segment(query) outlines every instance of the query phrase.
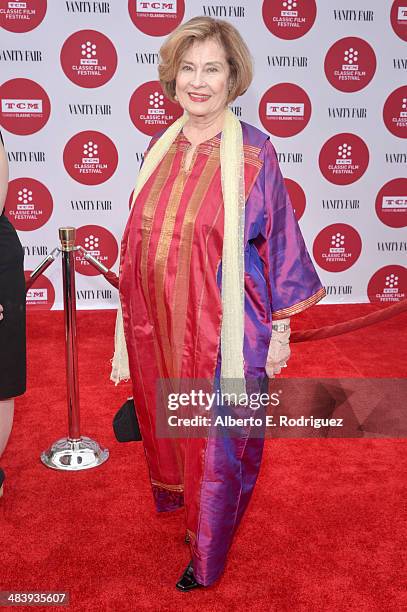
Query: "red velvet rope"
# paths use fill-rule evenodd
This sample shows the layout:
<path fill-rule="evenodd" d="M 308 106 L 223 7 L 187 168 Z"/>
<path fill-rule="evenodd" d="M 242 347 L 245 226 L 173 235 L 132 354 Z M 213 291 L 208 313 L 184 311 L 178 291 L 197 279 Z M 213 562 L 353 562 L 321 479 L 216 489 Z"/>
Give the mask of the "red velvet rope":
<path fill-rule="evenodd" d="M 113 272 L 109 270 L 105 273 L 102 273 L 105 278 L 111 285 L 117 289 L 119 288 L 119 279 L 117 275 Z"/>
<path fill-rule="evenodd" d="M 296 331 L 291 333 L 290 341 L 294 343 L 311 340 L 313 341 L 344 334 L 379 322 L 402 313 L 407 310 L 407 298 L 370 314 L 343 322 L 328 326 L 300 331 Z"/>
<path fill-rule="evenodd" d="M 30 277 L 27 277 L 25 281 L 25 285 L 26 293 L 29 290 L 36 279 L 34 279 Z"/>

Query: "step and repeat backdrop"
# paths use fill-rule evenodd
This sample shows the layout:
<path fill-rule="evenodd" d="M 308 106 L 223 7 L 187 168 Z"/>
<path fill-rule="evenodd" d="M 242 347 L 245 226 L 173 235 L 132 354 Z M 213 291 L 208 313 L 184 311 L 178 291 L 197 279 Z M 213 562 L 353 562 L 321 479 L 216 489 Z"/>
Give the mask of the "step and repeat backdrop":
<path fill-rule="evenodd" d="M 232 105 L 236 116 L 270 133 L 303 235 L 328 293 L 324 303 L 373 302 L 387 304 L 407 297 L 407 208 L 407 0 L 227 0 L 220 4 L 189 0 L 150 1 L 144 0 L 78 1 L 46 0 L 0 1 L 0 121 L 10 164 L 10 181 L 5 210 L 18 231 L 25 253 L 25 267 L 28 273 L 58 244 L 58 227 L 70 224 L 77 228 L 77 242 L 117 272 L 119 248 L 137 172 L 150 137 L 178 117 L 182 110 L 164 97 L 157 77 L 158 51 L 165 37 L 182 21 L 201 14 L 231 21 L 247 40 L 255 62 L 255 78 L 249 91 Z M 76 258 L 78 308 L 115 308 L 118 294 L 79 254 Z M 58 260 L 28 293 L 28 309 L 62 307 L 61 269 Z"/>

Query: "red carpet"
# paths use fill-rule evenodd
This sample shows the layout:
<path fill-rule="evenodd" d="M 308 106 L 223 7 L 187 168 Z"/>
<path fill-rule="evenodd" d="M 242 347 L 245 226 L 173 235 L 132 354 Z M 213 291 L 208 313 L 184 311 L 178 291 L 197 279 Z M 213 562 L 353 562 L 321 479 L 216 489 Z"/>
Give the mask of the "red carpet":
<path fill-rule="evenodd" d="M 4 498 L 0 502 L 1 547 L 0 590 L 70 591 L 70 609 L 77 611 L 199 610 L 312 611 L 397 611 L 407 608 L 402 540 L 406 537 L 405 494 L 406 440 L 376 439 L 267 440 L 261 473 L 254 496 L 234 543 L 224 578 L 211 588 L 187 594 L 178 593 L 173 585 L 189 560 L 188 547 L 183 544 L 183 512 L 156 515 L 153 507 L 141 443 L 120 444 L 114 441 L 110 419 L 129 391 L 129 386 L 114 387 L 108 380 L 115 313 L 108 311 L 78 313 L 82 432 L 110 448 L 110 460 L 100 468 L 80 473 L 61 473 L 44 468 L 38 459 L 41 451 L 67 433 L 62 312 L 32 313 L 29 317 L 29 385 L 27 394 L 17 401 L 14 431 L 1 463 L 7 474 Z M 407 349 L 406 336 L 407 314 L 383 323 L 339 338 L 294 346 L 288 374 L 292 376 L 353 377 L 406 377 Z M 371 312 L 375 308 L 369 305 L 318 306 L 296 318 L 295 327 L 313 327 Z"/>

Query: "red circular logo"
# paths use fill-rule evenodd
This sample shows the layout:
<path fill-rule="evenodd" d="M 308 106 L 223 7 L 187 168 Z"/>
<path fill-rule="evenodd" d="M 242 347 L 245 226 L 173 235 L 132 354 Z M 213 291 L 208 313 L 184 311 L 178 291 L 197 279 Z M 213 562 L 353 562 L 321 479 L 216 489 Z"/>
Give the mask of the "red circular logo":
<path fill-rule="evenodd" d="M 42 129 L 49 119 L 51 107 L 49 97 L 43 88 L 38 84 L 31 80 L 23 78 L 16 78 L 3 83 L 0 87 L 0 123 L 5 129 L 14 134 L 21 135 L 25 135 L 32 134 Z"/>
<path fill-rule="evenodd" d="M 365 40 L 354 37 L 348 37 L 335 42 L 328 51 L 324 62 L 326 77 L 333 87 L 342 92 L 353 92 L 358 91 L 367 86 L 374 76 L 376 69 L 376 57 L 372 48 Z"/>
<path fill-rule="evenodd" d="M 95 185 L 100 184 L 108 180 L 114 173 L 117 167 L 118 161 L 118 152 L 113 142 L 105 135 L 96 131 L 85 131 L 77 134 L 68 141 L 64 149 L 63 158 L 65 169 L 72 178 L 80 183 L 87 185 Z"/>
<path fill-rule="evenodd" d="M 74 83 L 82 87 L 91 88 L 102 86 L 110 80 L 116 71 L 117 63 L 117 55 L 115 47 L 108 37 L 101 33 L 93 30 L 83 30 L 73 34 L 67 38 L 62 48 L 60 57 L 63 70 L 66 76 Z"/>
<path fill-rule="evenodd" d="M 281 137 L 287 137 L 295 135 L 302 131 L 308 123 L 311 115 L 311 103 L 309 98 L 305 91 L 299 86 L 289 83 L 281 83 L 271 87 L 265 92 L 260 101 L 259 108 L 259 117 L 265 129 L 273 135 Z"/>
<path fill-rule="evenodd" d="M 369 162 L 369 151 L 364 141 L 358 136 L 348 133 L 341 133 L 330 138 L 323 146 L 320 152 L 319 159 L 319 165 L 321 172 L 326 179 L 330 182 L 337 185 L 348 185 L 360 179 L 367 169 Z"/>
<path fill-rule="evenodd" d="M 49 219 L 53 210 L 53 200 L 51 194 L 45 185 L 35 179 L 29 178 L 19 178 L 9 182 L 5 208 L 7 215 L 10 219 L 17 230 L 26 231 L 34 230 L 43 226 Z"/>
<path fill-rule="evenodd" d="M 47 0 L 30 0 L 20 1 L 0 0 L 0 26 L 11 32 L 20 33 L 31 31 L 41 23 L 46 13 L 47 7 Z"/>
<path fill-rule="evenodd" d="M 284 178 L 285 185 L 287 189 L 291 203 L 293 207 L 296 218 L 299 221 L 304 213 L 306 205 L 306 197 L 304 192 L 301 186 L 297 182 L 293 180 L 288 178 Z"/>
<path fill-rule="evenodd" d="M 390 17 L 392 26 L 394 31 L 402 40 L 407 41 L 407 4 L 406 0 L 394 0 L 391 10 Z"/>
<path fill-rule="evenodd" d="M 360 255 L 362 246 L 362 242 L 359 233 L 351 226 L 346 224 L 336 223 L 325 228 L 315 237 L 313 248 L 313 252 L 315 260 L 320 267 L 330 272 L 341 272 L 348 269 L 356 262 Z"/>
<path fill-rule="evenodd" d="M 109 269 L 115 264 L 118 256 L 118 244 L 112 233 L 103 227 L 95 225 L 87 225 L 78 228 L 76 232 L 76 244 L 81 246 Z M 88 276 L 95 276 L 101 273 L 96 268 L 85 259 L 83 254 L 79 250 L 75 256 L 75 268 L 78 273 Z"/>
<path fill-rule="evenodd" d="M 180 105 L 170 102 L 164 95 L 159 81 L 150 81 L 143 84 L 135 90 L 130 99 L 129 106 L 130 117 L 136 128 L 145 134 L 152 136 L 162 129 L 165 129 L 183 114 L 183 110 Z"/>
<path fill-rule="evenodd" d="M 316 17 L 317 9 L 315 0 L 275 0 L 273 3 L 269 0 L 264 0 L 262 10 L 264 23 L 271 33 L 280 38 L 285 39 L 294 39 L 302 37 L 310 30 L 314 23 Z"/>
<path fill-rule="evenodd" d="M 395 228 L 407 227 L 407 178 L 398 178 L 390 181 L 383 186 L 377 195 L 375 204 L 377 216 L 387 226 Z"/>
<path fill-rule="evenodd" d="M 26 305 L 28 311 L 35 310 L 50 310 L 55 302 L 55 290 L 51 281 L 42 273 L 34 282 L 26 294 Z M 30 276 L 31 272 L 30 270 L 25 270 L 25 276 L 26 280 Z"/>
<path fill-rule="evenodd" d="M 163 36 L 168 34 L 180 24 L 183 18 L 185 9 L 184 0 L 171 0 L 165 1 L 129 0 L 128 7 L 130 17 L 135 26 L 142 32 L 148 35 L 155 36 Z"/>
<path fill-rule="evenodd" d="M 407 268 L 399 265 L 388 265 L 376 271 L 369 281 L 367 291 L 368 297 L 371 303 L 386 303 L 397 302 L 406 299 L 407 295 Z"/>
<path fill-rule="evenodd" d="M 407 138 L 407 86 L 402 86 L 391 93 L 388 97 L 384 105 L 383 112 L 383 116 L 384 122 L 388 130 L 394 135 L 400 138 Z"/>

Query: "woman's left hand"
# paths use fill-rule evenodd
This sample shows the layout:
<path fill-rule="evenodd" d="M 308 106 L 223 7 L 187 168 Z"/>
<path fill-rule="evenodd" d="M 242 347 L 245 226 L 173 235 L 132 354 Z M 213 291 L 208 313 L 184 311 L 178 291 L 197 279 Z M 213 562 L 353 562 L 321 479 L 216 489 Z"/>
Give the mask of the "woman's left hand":
<path fill-rule="evenodd" d="M 275 375 L 280 373 L 282 367 L 286 367 L 287 362 L 291 354 L 290 345 L 289 346 L 290 329 L 289 324 L 291 319 L 285 319 L 278 322 L 289 327 L 284 331 L 279 331 L 273 330 L 268 352 L 266 365 L 265 367 L 268 378 L 273 378 Z"/>

